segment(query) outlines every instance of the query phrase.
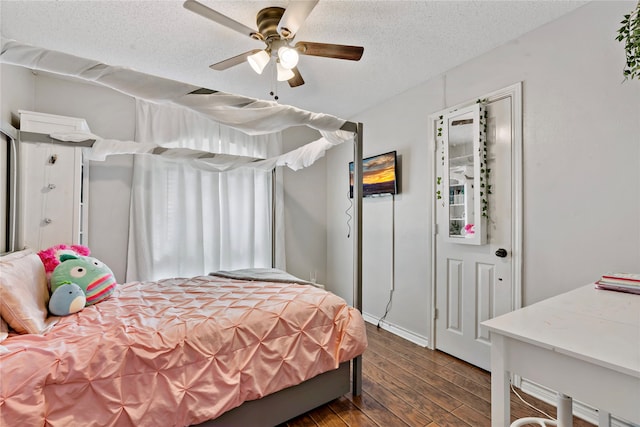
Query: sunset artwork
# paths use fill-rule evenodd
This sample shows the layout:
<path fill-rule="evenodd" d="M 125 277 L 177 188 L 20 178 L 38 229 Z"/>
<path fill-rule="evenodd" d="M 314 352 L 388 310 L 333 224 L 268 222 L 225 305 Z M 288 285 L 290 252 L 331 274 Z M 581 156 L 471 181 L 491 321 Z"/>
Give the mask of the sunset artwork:
<path fill-rule="evenodd" d="M 387 153 L 363 159 L 363 196 L 367 196 L 385 194 L 396 194 L 397 190 L 396 181 L 396 151 Z M 351 161 L 349 165 L 350 179 L 350 197 L 353 197 L 354 165 Z"/>

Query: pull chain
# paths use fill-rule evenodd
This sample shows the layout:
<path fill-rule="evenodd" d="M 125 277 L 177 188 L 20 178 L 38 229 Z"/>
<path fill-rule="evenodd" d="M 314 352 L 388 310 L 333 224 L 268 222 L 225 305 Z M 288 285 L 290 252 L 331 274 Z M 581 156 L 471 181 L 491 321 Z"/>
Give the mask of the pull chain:
<path fill-rule="evenodd" d="M 271 90 L 269 94 L 269 95 L 273 97 L 276 102 L 279 98 L 277 92 L 277 68 L 275 65 L 271 67 L 272 70 L 271 75 L 272 73 L 271 84 Z"/>

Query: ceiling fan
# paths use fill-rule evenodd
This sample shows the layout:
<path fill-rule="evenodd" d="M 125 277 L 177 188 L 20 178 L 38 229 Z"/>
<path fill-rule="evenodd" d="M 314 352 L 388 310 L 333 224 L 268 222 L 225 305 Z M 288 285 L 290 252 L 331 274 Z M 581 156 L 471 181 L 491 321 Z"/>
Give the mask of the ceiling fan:
<path fill-rule="evenodd" d="M 356 61 L 362 58 L 364 47 L 323 43 L 301 41 L 292 46 L 291 44 L 298 30 L 316 5 L 319 0 L 306 0 L 290 1 L 287 8 L 275 7 L 268 7 L 259 11 L 256 17 L 258 30 L 253 29 L 222 14 L 195 0 L 186 0 L 183 5 L 187 9 L 217 23 L 257 40 L 263 41 L 266 45 L 266 49 L 254 49 L 216 63 L 209 66 L 215 70 L 224 70 L 247 61 L 258 74 L 262 73 L 272 56 L 276 63 L 278 81 L 288 81 L 290 87 L 297 87 L 305 83 L 297 67 L 299 54 Z"/>

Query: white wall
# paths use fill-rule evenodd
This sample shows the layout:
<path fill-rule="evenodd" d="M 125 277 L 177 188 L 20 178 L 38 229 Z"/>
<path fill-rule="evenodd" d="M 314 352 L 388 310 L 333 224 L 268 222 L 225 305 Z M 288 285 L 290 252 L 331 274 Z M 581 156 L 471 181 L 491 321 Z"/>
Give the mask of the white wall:
<path fill-rule="evenodd" d="M 431 177 L 432 152 L 428 149 L 427 115 L 446 107 L 473 100 L 519 81 L 523 82 L 523 163 L 524 195 L 523 304 L 527 305 L 593 281 L 606 271 L 640 271 L 640 89 L 640 81 L 622 82 L 623 46 L 614 39 L 622 16 L 634 8 L 635 1 L 623 2 L 595 2 L 449 71 L 352 118 L 363 123 L 365 155 L 394 150 L 402 156 L 402 194 L 396 197 L 395 236 L 395 293 L 387 322 L 410 335 L 430 340 L 430 282 L 431 272 L 429 246 L 432 221 L 429 208 L 434 199 Z M 351 243 L 342 234 L 344 219 L 341 191 L 346 179 L 343 170 L 351 155 L 348 149 L 330 153 L 327 177 L 328 195 L 328 225 L 329 277 L 339 283 L 338 293 L 350 292 L 343 275 L 350 271 Z M 376 318 L 383 315 L 389 287 L 387 275 L 369 277 L 364 284 L 364 312 Z M 364 201 L 364 236 L 378 236 L 367 246 L 387 245 L 393 224 L 375 210 L 372 203 Z M 364 267 L 380 270 L 383 263 L 390 269 L 389 258 L 365 252 Z"/>
<path fill-rule="evenodd" d="M 430 211 L 429 196 L 431 158 L 427 144 L 427 115 L 441 108 L 442 90 L 438 83 L 428 82 L 354 118 L 363 123 L 364 157 L 396 150 L 399 164 L 400 192 L 395 198 L 385 197 L 363 200 L 363 308 L 366 313 L 379 317 L 384 313 L 392 283 L 395 288 L 391 309 L 387 319 L 396 325 L 414 334 L 426 336 L 428 321 L 429 285 L 431 265 L 429 250 Z M 347 164 L 354 158 L 350 146 L 331 150 L 328 156 L 328 189 L 334 189 L 328 192 L 328 273 L 334 292 L 351 301 L 352 253 L 353 235 L 348 240 L 345 209 L 349 204 L 344 195 L 349 188 Z M 392 275 L 393 270 L 391 249 L 395 243 L 395 281 Z"/>
<path fill-rule="evenodd" d="M 27 110 L 33 109 L 34 95 L 34 77 L 30 70 L 2 64 L 0 66 L 0 87 L 1 91 L 0 102 L 0 120 L 4 127 L 12 126 L 17 129 L 19 121 L 18 110 L 22 109 Z M 5 244 L 7 237 L 7 224 L 8 220 L 7 209 L 9 196 L 7 189 L 8 147 L 7 141 L 3 136 L 0 140 L 0 253 L 10 250 L 9 244 Z"/>
<path fill-rule="evenodd" d="M 5 64 L 0 64 L 0 91 L 1 89 L 0 104 L 1 114 L 0 118 L 2 122 L 10 124 L 16 128 L 19 126 L 19 110 L 33 110 L 35 99 L 35 88 L 34 84 L 35 78 L 34 74 L 29 70 L 23 68 Z"/>
<path fill-rule="evenodd" d="M 317 283 L 326 283 L 326 256 L 327 250 L 326 227 L 326 191 L 325 187 L 326 177 L 326 159 L 320 159 L 313 166 L 297 171 L 293 171 L 288 168 L 284 168 L 285 239 L 287 272 L 305 280 L 310 280 L 310 272 L 316 272 Z M 290 151 L 300 146 L 304 143 L 320 139 L 320 133 L 308 127 L 294 127 L 283 131 L 283 151 Z"/>

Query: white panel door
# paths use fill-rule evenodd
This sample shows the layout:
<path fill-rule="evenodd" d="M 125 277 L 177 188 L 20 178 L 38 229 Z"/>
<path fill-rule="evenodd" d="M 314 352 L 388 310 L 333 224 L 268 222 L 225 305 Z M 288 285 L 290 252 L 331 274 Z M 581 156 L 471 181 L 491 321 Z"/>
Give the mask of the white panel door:
<path fill-rule="evenodd" d="M 488 330 L 479 323 L 512 310 L 513 297 L 512 282 L 512 140 L 512 97 L 508 96 L 487 103 L 487 144 L 488 154 L 487 165 L 490 170 L 488 182 L 493 188 L 488 200 L 487 244 L 478 246 L 449 243 L 445 239 L 448 229 L 448 215 L 440 200 L 437 201 L 436 216 L 438 233 L 436 237 L 436 307 L 435 348 L 487 370 L 490 368 L 490 344 Z M 438 176 L 442 176 L 442 170 L 437 170 Z M 438 162 L 437 169 L 444 167 Z"/>

